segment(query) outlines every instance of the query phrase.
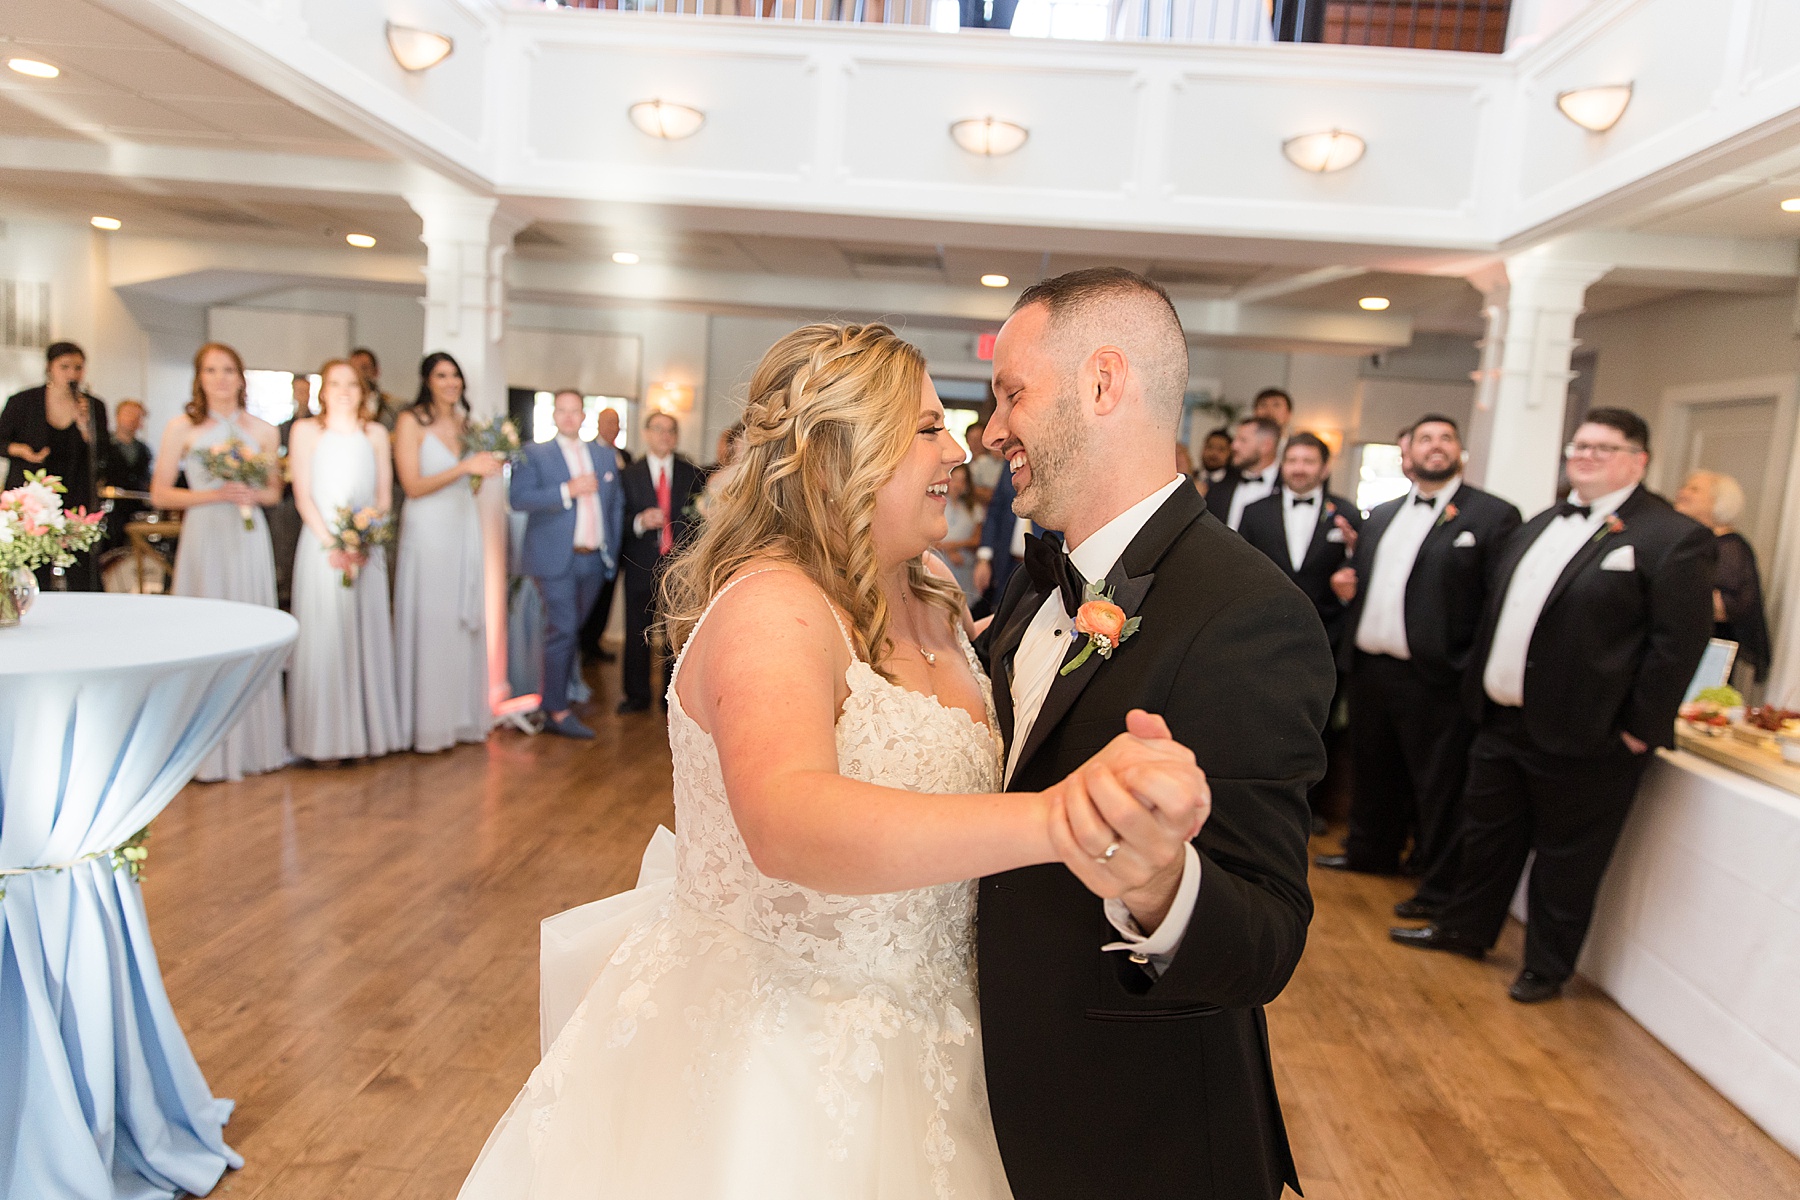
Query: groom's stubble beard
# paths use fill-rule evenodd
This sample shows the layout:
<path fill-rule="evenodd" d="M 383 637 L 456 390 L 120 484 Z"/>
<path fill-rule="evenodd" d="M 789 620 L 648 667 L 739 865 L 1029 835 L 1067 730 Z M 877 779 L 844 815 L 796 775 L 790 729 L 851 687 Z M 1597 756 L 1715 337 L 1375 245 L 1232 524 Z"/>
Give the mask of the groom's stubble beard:
<path fill-rule="evenodd" d="M 1013 513 L 1048 529 L 1062 529 L 1082 490 L 1078 464 L 1082 460 L 1086 439 L 1082 426 L 1077 382 L 1071 378 L 1057 398 L 1050 418 L 1029 444 L 1018 439 L 1027 454 L 1030 472 L 1030 483 L 1014 497 Z"/>

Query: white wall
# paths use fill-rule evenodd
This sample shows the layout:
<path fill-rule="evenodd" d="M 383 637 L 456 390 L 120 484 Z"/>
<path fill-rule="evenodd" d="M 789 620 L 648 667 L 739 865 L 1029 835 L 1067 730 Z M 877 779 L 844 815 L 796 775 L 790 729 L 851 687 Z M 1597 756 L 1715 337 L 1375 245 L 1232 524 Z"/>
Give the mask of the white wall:
<path fill-rule="evenodd" d="M 250 299 L 232 301 L 233 306 L 341 314 L 350 318 L 350 346 L 373 349 L 381 365 L 381 389 L 402 399 L 410 399 L 418 392 L 418 366 L 423 356 L 424 327 L 423 288 L 413 293 L 397 290 L 320 287 L 287 288 Z M 315 371 L 318 363 L 283 364 L 281 369 Z"/>

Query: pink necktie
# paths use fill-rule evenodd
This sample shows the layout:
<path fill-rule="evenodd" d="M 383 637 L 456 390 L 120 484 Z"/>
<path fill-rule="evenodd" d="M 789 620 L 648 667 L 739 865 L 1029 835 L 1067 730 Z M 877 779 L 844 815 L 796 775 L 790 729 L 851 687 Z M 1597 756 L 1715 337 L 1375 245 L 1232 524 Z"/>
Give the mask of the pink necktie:
<path fill-rule="evenodd" d="M 672 548 L 673 531 L 672 526 L 671 493 L 668 470 L 659 470 L 655 485 L 658 506 L 664 515 L 664 523 L 659 535 L 659 554 L 667 555 Z"/>

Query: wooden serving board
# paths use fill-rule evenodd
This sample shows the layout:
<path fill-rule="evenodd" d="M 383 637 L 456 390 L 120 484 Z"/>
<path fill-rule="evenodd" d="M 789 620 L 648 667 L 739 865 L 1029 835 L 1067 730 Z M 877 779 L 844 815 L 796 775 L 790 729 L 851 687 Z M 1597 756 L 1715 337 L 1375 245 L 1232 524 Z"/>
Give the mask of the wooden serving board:
<path fill-rule="evenodd" d="M 1686 722 L 1677 720 L 1676 739 L 1678 748 L 1703 757 L 1795 795 L 1800 795 L 1800 767 L 1782 760 L 1778 745 L 1772 741 L 1765 746 L 1755 745 L 1731 735 L 1715 737 L 1690 731 Z"/>

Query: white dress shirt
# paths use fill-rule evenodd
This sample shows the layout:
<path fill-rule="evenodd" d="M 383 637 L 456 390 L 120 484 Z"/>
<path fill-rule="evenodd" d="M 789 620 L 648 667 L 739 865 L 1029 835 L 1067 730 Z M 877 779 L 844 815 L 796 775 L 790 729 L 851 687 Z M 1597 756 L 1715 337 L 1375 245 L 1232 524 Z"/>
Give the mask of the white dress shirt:
<path fill-rule="evenodd" d="M 1502 706 L 1519 707 L 1524 704 L 1524 680 L 1531 639 L 1537 622 L 1555 584 L 1574 557 L 1599 531 L 1604 521 L 1634 492 L 1637 484 L 1593 500 L 1588 517 L 1570 514 L 1554 518 L 1525 552 L 1513 574 L 1501 608 L 1483 676 L 1484 689 L 1489 698 Z"/>
<path fill-rule="evenodd" d="M 1376 546 L 1367 581 L 1363 607 L 1354 642 L 1359 651 L 1410 661 L 1405 618 L 1405 594 L 1417 554 L 1460 486 L 1460 476 L 1449 481 L 1425 504 L 1418 503 L 1420 489 L 1415 485 L 1387 527 Z"/>
<path fill-rule="evenodd" d="M 576 508 L 576 525 L 573 544 L 577 550 L 594 551 L 604 549 L 605 543 L 598 493 L 591 493 L 577 497 L 572 496 L 568 482 L 559 486 L 565 511 L 572 506 Z M 586 442 L 559 434 L 555 438 L 569 472 L 571 481 L 580 476 L 593 474 L 591 459 Z"/>
<path fill-rule="evenodd" d="M 1244 509 L 1250 504 L 1267 497 L 1279 484 L 1279 462 L 1273 462 L 1256 475 L 1244 474 L 1233 492 L 1227 520 L 1227 526 L 1235 532 L 1239 529 Z"/>
<path fill-rule="evenodd" d="M 1053 592 L 1043 600 L 1015 652 L 1011 688 L 1014 704 L 1014 733 L 1005 768 L 1009 783 L 1038 714 L 1061 668 L 1073 630 L 1073 619 L 1064 608 L 1060 594 Z M 1166 968 L 1180 944 L 1196 902 L 1200 879 L 1200 862 L 1192 844 L 1188 844 L 1182 879 L 1169 913 L 1153 935 L 1144 936 L 1125 905 L 1115 898 L 1105 901 L 1105 914 L 1124 940 L 1108 944 L 1102 949 L 1126 951 L 1146 961 L 1159 974 Z M 1145 524 L 1177 489 L 1189 482 L 1179 476 L 1102 527 L 1078 546 L 1067 550 L 1075 568 L 1089 581 L 1104 579 Z"/>
<path fill-rule="evenodd" d="M 645 460 L 648 465 L 653 493 L 656 488 L 657 481 L 664 475 L 668 475 L 671 492 L 671 502 L 673 506 L 672 477 L 673 456 L 658 457 L 654 455 L 646 454 Z M 641 537 L 645 532 L 640 513 L 633 516 L 633 533 Z M 671 513 L 671 518 L 675 515 Z"/>
<path fill-rule="evenodd" d="M 1301 495 L 1283 490 L 1283 504 L 1286 541 L 1292 570 L 1298 572 L 1304 562 L 1319 521 L 1324 499 L 1322 485 Z"/>

